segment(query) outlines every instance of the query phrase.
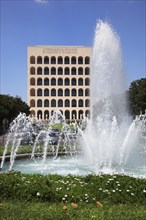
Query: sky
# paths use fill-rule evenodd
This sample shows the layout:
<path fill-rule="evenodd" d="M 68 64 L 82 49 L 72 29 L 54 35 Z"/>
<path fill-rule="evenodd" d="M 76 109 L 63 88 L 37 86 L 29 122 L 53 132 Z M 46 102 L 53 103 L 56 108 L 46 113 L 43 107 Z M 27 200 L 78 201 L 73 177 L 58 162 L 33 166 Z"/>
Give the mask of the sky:
<path fill-rule="evenodd" d="M 0 94 L 8 94 L 12 96 L 19 96 L 23 101 L 27 101 L 27 46 L 44 45 L 48 45 L 93 46 L 94 33 L 97 21 L 100 19 L 109 22 L 117 33 L 120 38 L 126 79 L 128 88 L 131 82 L 138 79 L 146 77 L 146 0 L 116 0 L 112 1 L 108 0 L 103 1 L 93 0 L 85 1 L 79 0 L 69 1 L 58 0 L 60 1 L 48 0 L 0 0 Z"/>

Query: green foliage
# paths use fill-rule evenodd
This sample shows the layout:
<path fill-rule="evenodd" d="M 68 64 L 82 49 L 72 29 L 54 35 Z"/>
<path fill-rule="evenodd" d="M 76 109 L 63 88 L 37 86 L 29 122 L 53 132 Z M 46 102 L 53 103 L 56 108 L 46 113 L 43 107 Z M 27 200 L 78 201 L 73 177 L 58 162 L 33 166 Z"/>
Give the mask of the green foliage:
<path fill-rule="evenodd" d="M 13 97 L 9 95 L 2 95 L 1 93 L 0 98 L 0 133 L 4 132 L 2 130 L 2 128 L 4 120 L 5 119 L 6 119 L 7 125 L 8 126 L 11 121 L 21 112 L 26 113 L 26 115 L 29 115 L 30 111 L 29 112 L 30 107 L 24 102 L 22 101 L 20 97 L 16 96 L 17 97 Z"/>
<path fill-rule="evenodd" d="M 70 175 L 66 176 L 52 175 L 45 175 L 47 176 L 36 174 L 31 175 L 29 174 L 24 174 L 12 171 L 8 173 L 0 173 L 0 212 L 1 214 L 0 219 L 8 219 L 6 220 L 17 219 L 21 220 L 28 219 L 36 219 L 69 220 L 77 219 L 82 220 L 90 219 L 106 220 L 131 220 L 135 219 L 146 220 L 146 212 L 145 208 L 146 204 L 146 179 L 139 179 L 131 177 L 119 175 L 102 175 L 74 176 Z M 96 206 L 96 201 L 100 201 L 103 206 Z M 71 204 L 72 202 L 77 203 L 77 208 L 74 208 Z M 64 206 L 68 208 L 63 210 Z"/>
<path fill-rule="evenodd" d="M 131 111 L 134 116 L 137 115 L 139 115 L 141 111 L 144 115 L 144 113 L 146 109 L 146 78 L 143 78 L 132 82 L 130 85 L 128 93 L 129 93 L 129 99 Z"/>
<path fill-rule="evenodd" d="M 127 176 L 115 175 L 114 176 L 108 175 L 100 175 L 76 176 L 67 175 L 69 176 L 49 175 L 44 176 L 37 174 L 23 174 L 20 172 L 16 172 L 12 171 L 8 173 L 0 173 L 0 194 L 1 198 L 6 199 L 20 199 L 24 201 L 42 201 L 53 202 L 57 203 L 64 202 L 64 204 L 73 202 L 80 203 L 94 204 L 96 201 L 100 201 L 105 204 L 131 204 L 135 203 L 137 204 L 146 205 L 146 179 L 138 179 L 131 177 Z"/>

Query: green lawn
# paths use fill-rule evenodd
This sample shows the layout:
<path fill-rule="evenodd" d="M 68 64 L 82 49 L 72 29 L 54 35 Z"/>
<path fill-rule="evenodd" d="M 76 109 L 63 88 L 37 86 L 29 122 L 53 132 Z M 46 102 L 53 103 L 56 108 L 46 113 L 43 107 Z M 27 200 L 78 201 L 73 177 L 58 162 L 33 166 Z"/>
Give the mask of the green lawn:
<path fill-rule="evenodd" d="M 146 220 L 146 179 L 139 179 L 122 175 L 99 175 L 77 176 L 68 175 L 68 176 L 51 175 L 27 174 L 12 171 L 8 173 L 0 173 L 0 219 L 11 220 L 15 219 L 22 220 L 20 219 L 30 220 L 37 219 L 41 220 L 45 219 L 60 220 L 58 219 L 67 220 L 81 220 L 91 219 L 102 220 L 129 220 Z M 72 203 L 73 203 L 78 207 L 73 207 Z M 97 202 L 99 202 L 100 206 L 97 206 Z"/>
<path fill-rule="evenodd" d="M 38 220 L 87 220 L 93 219 L 96 220 L 145 220 L 146 218 L 146 210 L 144 205 L 120 205 L 122 204 L 114 205 L 106 204 L 101 207 L 97 207 L 93 204 L 79 203 L 77 208 L 73 208 L 70 204 L 66 204 L 67 208 L 68 209 L 63 210 L 64 204 L 62 203 L 50 203 L 44 202 L 46 203 L 38 202 L 24 202 L 16 200 L 17 201 L 3 201 L 0 205 L 0 219 L 3 220 Z"/>

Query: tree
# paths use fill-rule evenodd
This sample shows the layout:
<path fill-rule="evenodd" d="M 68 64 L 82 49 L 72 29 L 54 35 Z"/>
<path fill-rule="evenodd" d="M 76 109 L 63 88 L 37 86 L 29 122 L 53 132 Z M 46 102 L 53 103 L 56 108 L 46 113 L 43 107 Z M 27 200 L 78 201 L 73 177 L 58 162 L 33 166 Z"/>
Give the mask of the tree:
<path fill-rule="evenodd" d="M 20 97 L 16 96 L 17 97 L 13 97 L 9 95 L 2 95 L 4 94 L 0 95 L 0 134 L 6 133 L 5 132 L 6 128 L 7 128 L 14 118 L 21 112 L 26 113 L 26 115 L 29 115 L 30 113 L 30 108 L 26 103 L 22 101 Z"/>
<path fill-rule="evenodd" d="M 146 78 L 141 78 L 141 79 L 133 81 L 130 85 L 128 93 L 129 93 L 129 103 L 131 112 L 135 117 L 135 115 L 139 115 L 141 111 L 142 114 L 144 114 L 146 109 Z"/>

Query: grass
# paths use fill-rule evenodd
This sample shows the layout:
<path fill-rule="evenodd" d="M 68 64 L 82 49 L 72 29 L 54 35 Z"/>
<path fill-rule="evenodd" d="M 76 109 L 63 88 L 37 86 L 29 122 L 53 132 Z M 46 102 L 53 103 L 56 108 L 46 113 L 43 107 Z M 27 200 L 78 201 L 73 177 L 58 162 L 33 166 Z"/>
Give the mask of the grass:
<path fill-rule="evenodd" d="M 68 209 L 64 209 L 64 204 L 62 203 L 57 204 L 55 203 L 50 203 L 44 202 L 46 203 L 38 202 L 24 202 L 20 201 L 20 203 L 17 199 L 17 201 L 4 201 L 0 205 L 0 219 L 3 220 L 27 220 L 25 219 L 32 220 L 77 220 L 75 219 L 82 220 L 88 220 L 92 219 L 97 220 L 145 220 L 146 218 L 146 213 L 145 206 L 135 205 L 106 205 L 102 207 L 97 207 L 93 204 L 79 203 L 77 208 L 72 207 L 70 204 L 66 204 L 67 208 Z"/>
<path fill-rule="evenodd" d="M 73 176 L 72 175 L 64 176 L 54 175 L 24 174 L 12 171 L 8 173 L 1 173 L 0 176 L 0 219 L 16 219 L 20 220 L 27 219 L 41 219 L 64 220 L 75 219 L 84 220 L 88 219 L 109 220 L 146 220 L 146 179 L 139 179 L 132 177 L 121 175 L 103 175 Z"/>

